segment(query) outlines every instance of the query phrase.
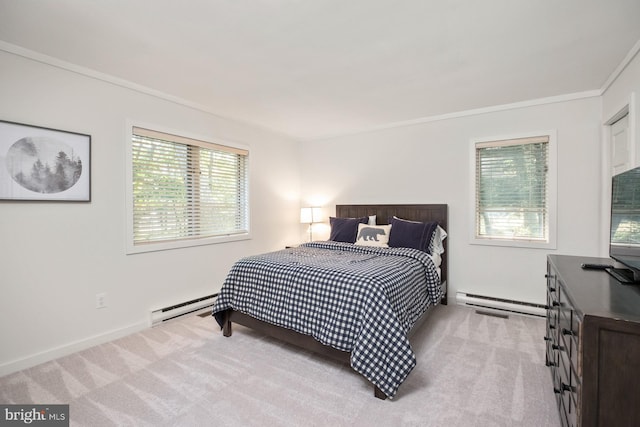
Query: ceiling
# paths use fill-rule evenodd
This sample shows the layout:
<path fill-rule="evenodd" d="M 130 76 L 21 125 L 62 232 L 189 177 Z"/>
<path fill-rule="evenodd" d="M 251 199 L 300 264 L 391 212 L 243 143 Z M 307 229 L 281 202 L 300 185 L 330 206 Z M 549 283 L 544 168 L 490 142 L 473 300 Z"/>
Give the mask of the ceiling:
<path fill-rule="evenodd" d="M 355 132 L 396 123 L 543 98 L 600 90 L 640 39 L 640 0 L 623 0 L 349 0 L 0 0 L 0 42 L 42 55 L 135 85 L 224 117 L 258 125 L 303 140 Z"/>

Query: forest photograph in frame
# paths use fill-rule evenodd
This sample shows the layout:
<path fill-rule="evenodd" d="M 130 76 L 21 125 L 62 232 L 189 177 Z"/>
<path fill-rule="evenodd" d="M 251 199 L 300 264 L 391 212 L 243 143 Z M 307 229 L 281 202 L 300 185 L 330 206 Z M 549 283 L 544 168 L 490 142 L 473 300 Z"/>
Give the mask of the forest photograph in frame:
<path fill-rule="evenodd" d="M 5 121 L 0 121 L 0 200 L 49 201 L 66 201 L 89 202 L 91 198 L 91 136 L 83 134 Z"/>

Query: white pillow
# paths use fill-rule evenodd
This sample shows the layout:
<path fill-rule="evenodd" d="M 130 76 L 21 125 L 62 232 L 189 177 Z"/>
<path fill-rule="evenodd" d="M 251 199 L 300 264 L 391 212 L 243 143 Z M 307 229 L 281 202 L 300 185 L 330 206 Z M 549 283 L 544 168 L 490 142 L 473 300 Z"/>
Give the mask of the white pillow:
<path fill-rule="evenodd" d="M 374 226 L 366 224 L 358 224 L 358 232 L 355 245 L 364 246 L 388 247 L 388 243 L 391 225 L 380 225 Z"/>
<path fill-rule="evenodd" d="M 436 254 L 441 255 L 444 251 L 443 240 L 446 240 L 447 234 L 445 230 L 439 226 L 438 226 L 433 234 L 432 239 L 429 246 L 429 252 L 432 254 Z"/>
<path fill-rule="evenodd" d="M 369 217 L 368 224 L 371 225 L 376 225 L 377 215 L 370 215 Z"/>

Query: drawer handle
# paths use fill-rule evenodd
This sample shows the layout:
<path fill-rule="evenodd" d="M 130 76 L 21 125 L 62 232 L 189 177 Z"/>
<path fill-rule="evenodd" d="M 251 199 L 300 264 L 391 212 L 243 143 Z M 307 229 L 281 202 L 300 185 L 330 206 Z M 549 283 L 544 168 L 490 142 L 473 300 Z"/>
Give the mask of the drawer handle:
<path fill-rule="evenodd" d="M 548 291 L 551 292 L 555 292 L 556 290 L 556 288 L 550 287 L 548 287 Z"/>
<path fill-rule="evenodd" d="M 575 388 L 571 386 L 564 383 L 562 383 L 562 390 L 565 391 L 575 392 Z"/>
<path fill-rule="evenodd" d="M 569 330 L 565 328 L 562 329 L 562 333 L 563 335 L 567 335 L 574 336 L 575 335 L 573 331 L 571 330 Z"/>
<path fill-rule="evenodd" d="M 551 274 L 545 274 L 545 278 L 555 278 L 555 275 Z"/>
<path fill-rule="evenodd" d="M 552 344 L 552 349 L 562 351 L 564 351 L 564 348 L 561 346 L 556 344 Z"/>
<path fill-rule="evenodd" d="M 554 393 L 558 394 L 562 394 L 566 391 L 575 392 L 575 388 L 567 384 L 563 383 L 561 383 L 561 388 L 558 388 L 560 389 L 554 387 Z"/>
<path fill-rule="evenodd" d="M 545 336 L 544 339 L 546 341 L 552 341 L 552 338 Z"/>
<path fill-rule="evenodd" d="M 556 329 L 555 325 L 551 324 L 550 323 L 549 328 L 550 330 L 554 330 Z"/>

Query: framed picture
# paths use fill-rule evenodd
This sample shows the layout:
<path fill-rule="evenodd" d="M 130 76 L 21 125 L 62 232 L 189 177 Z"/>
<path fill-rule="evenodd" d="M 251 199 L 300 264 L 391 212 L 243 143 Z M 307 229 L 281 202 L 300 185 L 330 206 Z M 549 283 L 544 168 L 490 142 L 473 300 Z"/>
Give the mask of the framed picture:
<path fill-rule="evenodd" d="M 5 121 L 0 121 L 0 200 L 47 201 L 66 201 L 87 202 L 91 200 L 91 136 L 82 134 Z"/>

